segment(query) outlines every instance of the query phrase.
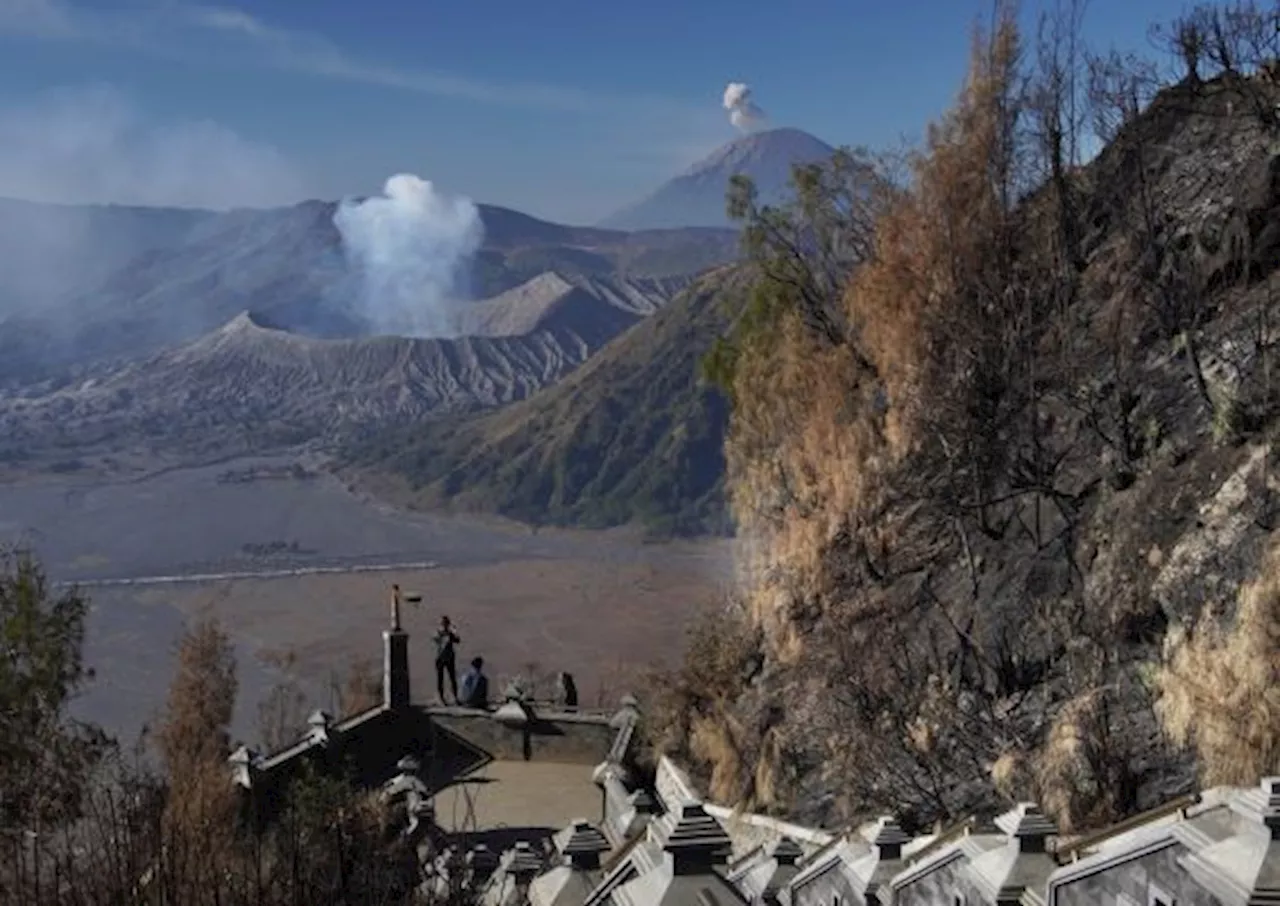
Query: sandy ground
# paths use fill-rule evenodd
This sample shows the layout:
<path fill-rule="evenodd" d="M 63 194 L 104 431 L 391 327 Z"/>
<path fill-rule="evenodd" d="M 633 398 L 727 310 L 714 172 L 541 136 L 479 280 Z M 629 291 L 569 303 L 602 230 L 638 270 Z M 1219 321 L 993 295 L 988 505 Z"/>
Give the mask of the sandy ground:
<path fill-rule="evenodd" d="M 243 739 L 256 740 L 257 703 L 280 676 L 265 664 L 265 655 L 292 650 L 308 696 L 317 706 L 332 707 L 328 679 L 358 659 L 381 660 L 381 632 L 388 623 L 388 588 L 394 581 L 425 596 L 421 609 L 406 611 L 416 695 L 426 700 L 435 693 L 430 636 L 443 612 L 453 617 L 462 635 L 462 660 L 482 653 L 495 683 L 536 663 L 540 672 L 573 672 L 583 704 L 620 695 L 624 674 L 678 658 L 689 620 L 729 577 L 728 542 L 645 544 L 634 531 L 537 531 L 501 520 L 406 512 L 351 490 L 329 474 L 305 480 L 223 481 L 227 470 L 292 465 L 292 456 L 247 459 L 132 477 L 67 477 L 0 485 L 0 542 L 33 546 L 55 581 L 82 582 L 356 565 L 435 562 L 439 568 L 416 573 L 394 572 L 327 574 L 126 587 L 92 587 L 86 656 L 98 675 L 76 710 L 129 738 L 163 703 L 172 670 L 173 649 L 187 619 L 209 607 L 219 616 L 238 644 L 240 689 L 235 730 Z M 261 556 L 254 551 L 281 542 L 290 548 L 287 556 Z"/>
<path fill-rule="evenodd" d="M 687 624 L 723 588 L 718 570 L 723 545 L 642 545 L 623 563 L 584 558 L 514 560 L 409 573 L 329 575 L 94 592 L 95 606 L 115 615 L 100 622 L 114 631 L 93 634 L 89 653 L 98 675 L 84 706 L 130 735 L 161 706 L 172 666 L 172 648 L 187 618 L 214 613 L 238 642 L 241 687 L 235 727 L 242 738 L 256 738 L 257 704 L 279 676 L 264 662 L 287 651 L 296 656 L 294 672 L 318 707 L 331 707 L 330 679 L 361 659 L 381 664 L 381 633 L 389 621 L 389 586 L 394 582 L 423 596 L 422 605 L 405 605 L 402 623 L 408 632 L 415 698 L 435 699 L 430 637 L 442 613 L 451 616 L 461 637 L 460 662 L 483 654 L 496 692 L 507 677 L 518 673 L 546 678 L 560 669 L 575 674 L 583 706 L 611 706 L 653 667 L 670 665 L 681 655 Z"/>
<path fill-rule="evenodd" d="M 363 657 L 381 659 L 381 632 L 389 623 L 388 589 L 393 581 L 424 596 L 422 605 L 405 605 L 402 624 L 410 634 L 411 667 L 419 697 L 428 691 L 433 655 L 430 638 L 442 613 L 450 616 L 463 640 L 458 655 L 463 663 L 476 654 L 483 655 L 495 680 L 535 663 L 548 671 L 568 670 L 576 675 L 584 700 L 621 665 L 633 667 L 666 662 L 681 649 L 687 617 L 715 592 L 695 556 L 668 555 L 655 549 L 655 556 L 642 561 L 603 568 L 592 560 L 516 561 L 411 573 L 364 574 L 230 583 L 211 598 L 208 590 L 151 592 L 190 616 L 209 607 L 238 635 L 269 649 L 294 651 L 300 676 L 322 682 L 333 668 Z"/>

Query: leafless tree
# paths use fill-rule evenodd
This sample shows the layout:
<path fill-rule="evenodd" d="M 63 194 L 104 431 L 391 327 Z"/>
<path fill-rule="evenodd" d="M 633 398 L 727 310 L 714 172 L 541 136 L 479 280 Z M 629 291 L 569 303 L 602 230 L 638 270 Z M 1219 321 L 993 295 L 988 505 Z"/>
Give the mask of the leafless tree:
<path fill-rule="evenodd" d="M 309 711 L 307 697 L 292 674 L 297 660 L 296 653 L 292 650 L 268 653 L 263 659 L 282 674 L 259 704 L 258 719 L 259 742 L 264 750 L 270 752 L 277 751 L 292 743 L 306 731 L 306 722 Z"/>

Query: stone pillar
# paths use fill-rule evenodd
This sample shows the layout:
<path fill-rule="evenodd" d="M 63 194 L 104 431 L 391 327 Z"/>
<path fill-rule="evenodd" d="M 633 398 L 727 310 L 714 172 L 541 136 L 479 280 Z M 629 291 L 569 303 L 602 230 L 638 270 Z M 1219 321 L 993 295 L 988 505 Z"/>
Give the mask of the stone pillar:
<path fill-rule="evenodd" d="M 383 631 L 384 645 L 384 660 L 383 683 L 384 703 L 389 709 L 400 710 L 408 708 L 411 701 L 411 694 L 408 652 L 408 634 L 401 629 L 395 628 Z"/>
<path fill-rule="evenodd" d="M 241 745 L 229 756 L 228 760 L 231 767 L 233 782 L 248 790 L 253 789 L 259 758 L 257 753 L 245 745 Z"/>
<path fill-rule="evenodd" d="M 314 744 L 324 745 L 329 742 L 333 721 L 332 715 L 320 708 L 311 713 L 308 719 L 309 737 Z"/>
<path fill-rule="evenodd" d="M 474 889 L 482 887 L 492 876 L 500 865 L 500 857 L 494 853 L 483 843 L 477 843 L 466 856 L 466 863 L 469 869 L 469 886 Z"/>
<path fill-rule="evenodd" d="M 519 890 L 527 890 L 528 886 L 542 870 L 543 866 L 542 861 L 526 839 L 516 842 L 512 849 L 508 851 L 505 867 L 507 874 L 513 878 Z"/>

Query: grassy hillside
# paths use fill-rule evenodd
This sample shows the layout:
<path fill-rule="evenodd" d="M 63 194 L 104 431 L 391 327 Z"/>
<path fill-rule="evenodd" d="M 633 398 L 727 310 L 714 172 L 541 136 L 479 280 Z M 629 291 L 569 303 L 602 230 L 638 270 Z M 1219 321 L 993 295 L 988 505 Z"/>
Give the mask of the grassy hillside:
<path fill-rule="evenodd" d="M 632 328 L 564 380 L 529 399 L 490 413 L 442 419 L 361 441 L 347 452 L 345 471 L 416 507 L 443 505 L 496 513 L 536 524 L 570 524 L 597 528 L 638 521 L 659 535 L 725 531 L 722 489 L 725 400 L 698 378 L 698 361 L 724 326 L 720 292 L 729 290 L 731 271 L 720 270 L 705 276 L 661 311 Z"/>

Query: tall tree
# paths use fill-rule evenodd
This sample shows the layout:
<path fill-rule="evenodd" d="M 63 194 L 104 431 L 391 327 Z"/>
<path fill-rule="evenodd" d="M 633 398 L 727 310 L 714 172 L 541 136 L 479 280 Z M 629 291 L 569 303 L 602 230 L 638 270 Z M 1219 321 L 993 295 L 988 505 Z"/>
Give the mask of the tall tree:
<path fill-rule="evenodd" d="M 172 869 L 180 875 L 211 883 L 228 862 L 232 841 L 228 832 L 237 805 L 228 771 L 229 733 L 237 692 L 236 664 L 232 642 L 215 617 L 205 616 L 188 629 L 178 644 L 176 667 L 163 717 L 155 737 L 167 773 L 167 793 L 163 823 L 168 836 Z"/>
<path fill-rule="evenodd" d="M 751 532 L 757 520 L 781 519 L 789 508 L 831 491 L 809 486 L 769 452 L 791 441 L 802 418 L 799 408 L 771 404 L 787 394 L 759 394 L 760 387 L 807 383 L 826 359 L 851 360 L 852 372 L 865 376 L 869 370 L 849 326 L 843 296 L 851 272 L 871 254 L 877 211 L 894 192 L 889 159 L 855 149 L 838 151 L 830 160 L 793 168 L 793 196 L 780 206 L 760 205 L 750 179 L 735 176 L 728 192 L 728 215 L 742 223 L 742 240 L 749 290 L 728 334 L 714 346 L 703 362 L 705 376 L 721 387 L 736 406 L 727 452 L 729 483 L 741 499 L 735 506 L 743 531 Z M 733 302 L 743 301 L 736 284 L 723 295 Z"/>
<path fill-rule="evenodd" d="M 308 704 L 306 695 L 292 673 L 296 669 L 297 655 L 292 649 L 279 652 L 270 652 L 263 659 L 280 673 L 280 677 L 259 704 L 258 713 L 259 741 L 265 752 L 275 752 L 295 742 L 307 729 Z"/>
<path fill-rule="evenodd" d="M 216 618 L 206 615 L 185 632 L 178 645 L 175 675 L 170 687 L 163 721 L 158 729 L 157 740 L 171 780 L 181 778 L 191 771 L 201 769 L 213 759 L 223 760 L 229 752 L 229 728 L 233 716 L 237 690 L 236 664 L 233 643 Z"/>
<path fill-rule="evenodd" d="M 93 674 L 84 662 L 83 649 L 88 602 L 75 588 L 56 593 L 37 558 L 30 551 L 12 551 L 0 555 L 0 829 L 31 829 L 74 816 L 93 768 L 109 748 L 112 742 L 98 726 L 71 718 L 68 707 Z"/>

